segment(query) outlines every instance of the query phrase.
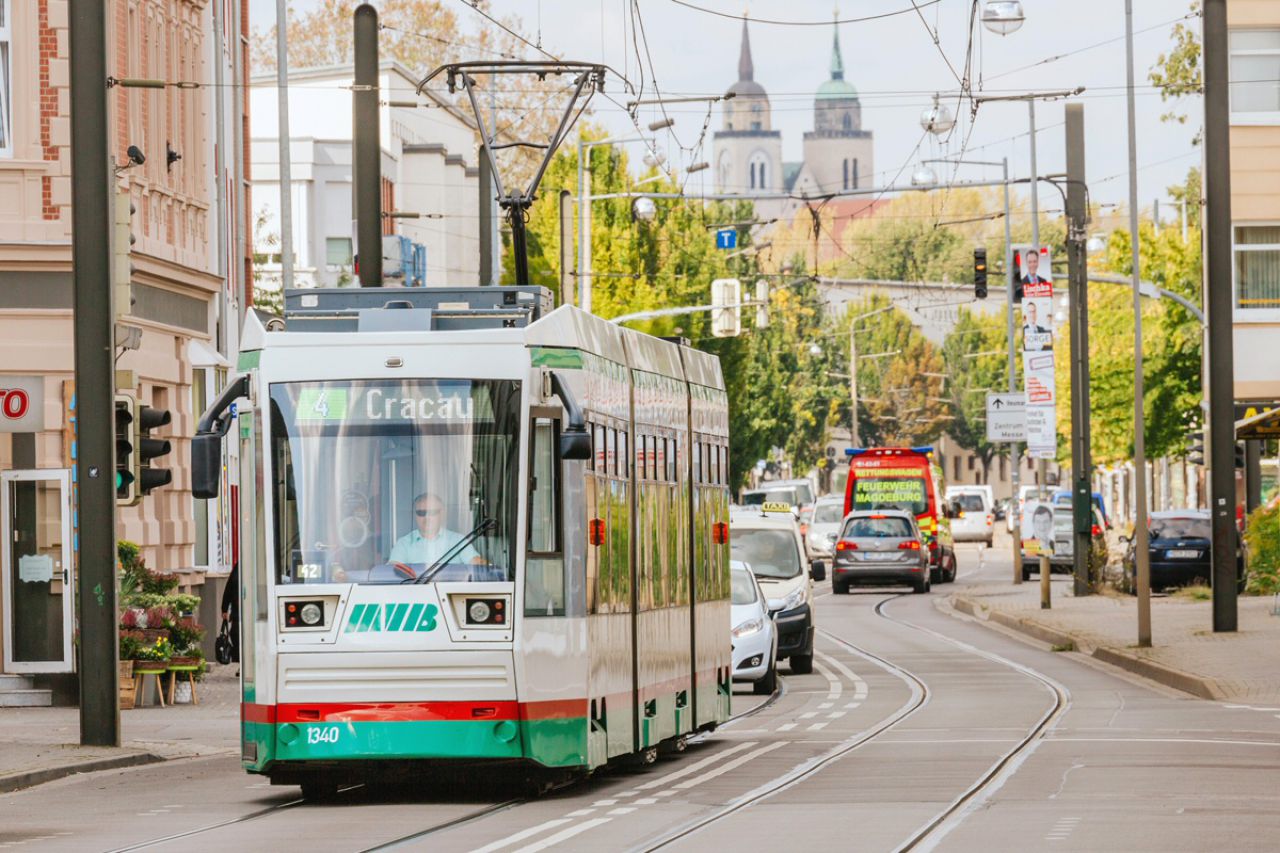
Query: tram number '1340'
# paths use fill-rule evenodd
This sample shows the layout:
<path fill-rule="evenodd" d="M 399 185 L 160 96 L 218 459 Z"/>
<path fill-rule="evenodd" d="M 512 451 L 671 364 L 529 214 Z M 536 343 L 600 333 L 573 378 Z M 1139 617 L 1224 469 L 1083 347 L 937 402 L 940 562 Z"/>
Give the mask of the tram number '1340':
<path fill-rule="evenodd" d="M 337 726 L 319 726 L 308 728 L 306 736 L 307 743 L 312 745 L 319 744 L 336 744 L 340 736 L 340 728 Z"/>

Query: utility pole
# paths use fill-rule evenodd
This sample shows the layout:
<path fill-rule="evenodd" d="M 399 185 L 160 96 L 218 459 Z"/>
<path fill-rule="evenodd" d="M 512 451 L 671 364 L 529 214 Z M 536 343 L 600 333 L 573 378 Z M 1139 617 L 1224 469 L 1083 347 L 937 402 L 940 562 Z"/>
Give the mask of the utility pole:
<path fill-rule="evenodd" d="M 83 745 L 120 746 L 115 518 L 116 512 L 114 414 L 114 328 L 112 240 L 113 204 L 109 116 L 108 112 L 107 5 L 99 0 L 70 0 L 69 30 L 72 192 L 74 320 L 77 427 L 76 482 L 78 529 L 78 590 L 79 632 L 80 740 Z"/>
<path fill-rule="evenodd" d="M 1085 146 L 1083 104 L 1069 104 L 1065 107 L 1067 187 L 1066 194 L 1067 242 L 1069 269 L 1069 300 L 1071 312 L 1070 358 L 1072 435 L 1073 511 L 1074 532 L 1073 543 L 1074 594 L 1078 597 L 1091 593 L 1090 564 L 1091 560 L 1093 511 L 1091 471 L 1089 333 L 1086 248 L 1088 221 L 1085 186 Z"/>
<path fill-rule="evenodd" d="M 279 163 L 282 281 L 282 289 L 293 287 L 293 233 L 291 187 L 291 143 L 289 125 L 288 90 L 287 19 L 288 5 L 287 0 L 276 0 L 277 56 L 278 155 Z"/>
<path fill-rule="evenodd" d="M 579 308 L 588 313 L 592 313 L 591 274 L 592 269 L 591 230 L 592 207 L 590 198 L 592 183 L 590 160 L 592 145 L 579 138 L 578 148 L 579 218 L 579 233 L 578 296 Z"/>
<path fill-rule="evenodd" d="M 1036 154 L 1037 148 L 1037 136 L 1035 114 L 1035 98 L 1029 98 L 1027 102 L 1029 110 L 1030 152 L 1030 200 L 1032 223 L 1032 251 L 1039 254 L 1040 250 L 1039 219 L 1038 214 L 1038 174 Z M 1050 579 L 1051 569 L 1050 558 L 1043 548 L 1040 549 L 1039 566 L 1041 609 L 1051 609 L 1051 590 Z M 1037 465 L 1037 494 L 1041 496 L 1047 494 L 1047 460 L 1040 458 Z M 1019 551 L 1018 569 L 1021 573 L 1021 555 Z"/>
<path fill-rule="evenodd" d="M 1132 0 L 1125 0 L 1126 32 L 1128 153 L 1129 161 L 1129 219 L 1131 238 L 1132 288 L 1133 292 L 1135 367 L 1134 377 L 1135 397 L 1134 424 L 1135 516 L 1134 546 L 1135 550 L 1139 647 L 1150 647 L 1152 642 L 1150 604 L 1150 572 L 1148 522 L 1148 504 L 1145 445 L 1143 341 L 1140 284 L 1140 250 L 1138 208 L 1136 121 L 1133 44 Z"/>
<path fill-rule="evenodd" d="M 573 260 L 573 241 L 572 237 L 573 209 L 573 198 L 570 190 L 561 190 L 559 197 L 560 278 L 559 305 L 572 304 Z"/>
<path fill-rule="evenodd" d="M 1237 597 L 1234 454 L 1235 448 L 1232 330 L 1233 298 L 1229 131 L 1228 54 L 1226 0 L 1206 0 L 1203 13 L 1205 176 L 1207 216 L 1202 217 L 1205 245 L 1205 277 L 1204 294 L 1207 321 L 1208 427 L 1212 536 L 1213 631 L 1220 633 L 1237 631 Z"/>
<path fill-rule="evenodd" d="M 856 448 L 861 447 L 858 425 L 858 414 L 857 410 L 858 402 L 857 367 L 856 323 L 851 322 L 850 327 L 849 354 L 849 386 L 851 403 L 850 408 L 850 431 L 851 447 Z"/>
<path fill-rule="evenodd" d="M 1005 252 L 1004 264 L 1006 272 L 1008 357 L 1008 389 L 1011 394 L 1017 394 L 1016 351 L 1015 290 L 1008 177 L 1008 159 L 1002 157 L 1004 212 Z M 1013 581 L 1016 586 L 1023 582 L 1021 554 L 1021 531 L 1016 517 L 1018 496 L 1020 489 L 1020 455 L 1017 442 L 1010 442 L 1009 447 L 1009 459 L 1011 479 L 1011 497 L 1007 512 L 1015 514 L 1015 524 L 1012 537 L 1013 567 Z"/>
<path fill-rule="evenodd" d="M 479 285 L 484 286 L 491 286 L 497 283 L 495 272 L 495 260 L 492 245 L 497 224 L 495 205 L 496 192 L 489 158 L 480 150 L 478 158 L 479 263 Z"/>
<path fill-rule="evenodd" d="M 378 19 L 375 7 L 363 2 L 354 12 L 353 165 L 353 189 L 360 287 L 382 287 L 382 253 L 381 164 L 378 63 Z"/>

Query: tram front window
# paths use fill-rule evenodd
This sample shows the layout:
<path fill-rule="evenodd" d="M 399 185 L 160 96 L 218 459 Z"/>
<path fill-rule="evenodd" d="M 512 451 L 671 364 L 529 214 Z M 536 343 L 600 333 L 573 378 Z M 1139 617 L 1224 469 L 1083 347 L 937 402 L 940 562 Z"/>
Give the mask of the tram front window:
<path fill-rule="evenodd" d="M 520 383 L 507 380 L 363 380 L 272 384 L 270 393 L 277 584 L 351 583 L 385 584 L 444 581 L 510 581 L 514 579 L 520 400 Z"/>

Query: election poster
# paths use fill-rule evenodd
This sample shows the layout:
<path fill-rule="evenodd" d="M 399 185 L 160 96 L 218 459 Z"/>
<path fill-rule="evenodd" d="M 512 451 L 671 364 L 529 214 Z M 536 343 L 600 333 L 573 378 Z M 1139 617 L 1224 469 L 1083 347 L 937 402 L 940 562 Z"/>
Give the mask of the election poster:
<path fill-rule="evenodd" d="M 1023 505 L 1020 536 L 1021 535 L 1023 553 L 1029 556 L 1052 555 L 1054 543 L 1054 512 L 1050 503 L 1036 500 L 1026 500 Z"/>
<path fill-rule="evenodd" d="M 1034 458 L 1050 459 L 1056 455 L 1056 397 L 1054 344 L 1053 287 L 1050 253 L 1047 247 L 1020 247 L 1015 250 L 1015 266 L 1022 295 L 1023 387 L 1026 397 L 1027 446 L 1029 454 Z"/>

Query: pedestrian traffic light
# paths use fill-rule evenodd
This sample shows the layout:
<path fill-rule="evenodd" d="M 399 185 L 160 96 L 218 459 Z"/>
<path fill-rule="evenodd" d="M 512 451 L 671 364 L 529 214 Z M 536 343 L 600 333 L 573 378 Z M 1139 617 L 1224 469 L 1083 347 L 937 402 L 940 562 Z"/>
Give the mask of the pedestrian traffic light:
<path fill-rule="evenodd" d="M 138 501 L 135 466 L 137 462 L 134 452 L 137 445 L 137 420 L 135 416 L 136 402 L 132 396 L 127 394 L 115 394 L 114 401 L 115 477 L 116 499 L 117 505 L 132 505 Z"/>
<path fill-rule="evenodd" d="M 974 276 L 975 298 L 980 299 L 986 299 L 988 294 L 987 285 L 987 251 L 985 247 L 974 248 Z"/>
<path fill-rule="evenodd" d="M 1204 433 L 1197 431 L 1187 433 L 1186 437 L 1191 443 L 1188 448 L 1188 454 L 1187 461 L 1194 465 L 1207 466 L 1206 443 Z M 1237 442 L 1234 445 L 1234 468 L 1239 469 L 1245 468 L 1245 452 L 1241 443 Z"/>
<path fill-rule="evenodd" d="M 760 279 L 755 283 L 756 293 L 756 319 L 755 324 L 756 328 L 761 329 L 767 328 L 770 322 L 769 313 L 769 285 L 768 281 L 764 279 Z"/>
<path fill-rule="evenodd" d="M 169 484 L 172 480 L 172 472 L 168 469 L 153 467 L 152 461 L 169 453 L 171 449 L 170 443 L 167 439 L 152 438 L 149 432 L 172 422 L 170 410 L 142 405 L 138 407 L 136 422 L 138 438 L 136 449 L 139 462 L 139 476 L 138 480 L 141 493 L 145 495 L 155 489 Z"/>

